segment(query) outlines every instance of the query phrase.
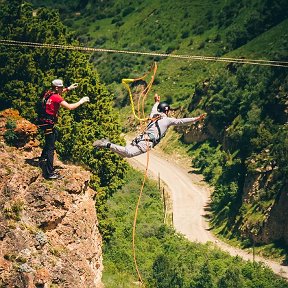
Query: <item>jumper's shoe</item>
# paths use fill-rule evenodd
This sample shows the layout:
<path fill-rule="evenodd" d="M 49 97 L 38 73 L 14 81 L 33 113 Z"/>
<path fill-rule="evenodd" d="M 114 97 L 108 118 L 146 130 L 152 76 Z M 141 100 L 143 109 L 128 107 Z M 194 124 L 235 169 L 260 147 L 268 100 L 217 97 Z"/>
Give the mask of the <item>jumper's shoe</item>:
<path fill-rule="evenodd" d="M 50 180 L 54 180 L 61 179 L 64 177 L 62 176 L 61 175 L 57 173 L 54 173 L 48 176 L 47 177 L 46 179 Z"/>
<path fill-rule="evenodd" d="M 94 143 L 92 144 L 94 148 L 108 148 L 109 144 L 111 144 L 109 140 L 107 139 L 102 138 L 102 139 L 94 141 Z"/>

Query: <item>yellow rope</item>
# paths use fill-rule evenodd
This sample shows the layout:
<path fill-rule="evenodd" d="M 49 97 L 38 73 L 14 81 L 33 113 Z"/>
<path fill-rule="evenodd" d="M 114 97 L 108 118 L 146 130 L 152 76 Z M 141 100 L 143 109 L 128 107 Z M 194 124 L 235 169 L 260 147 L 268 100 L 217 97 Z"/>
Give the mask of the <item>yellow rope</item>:
<path fill-rule="evenodd" d="M 157 69 L 157 65 L 155 61 L 153 65 L 151 68 L 151 71 L 153 68 L 153 74 L 150 81 L 145 89 L 141 93 L 137 101 L 137 104 L 138 116 L 136 115 L 133 97 L 132 91 L 131 90 L 129 84 L 134 82 L 138 80 L 142 80 L 146 78 L 149 73 L 150 72 L 147 73 L 143 76 L 139 78 L 133 79 L 122 79 L 122 83 L 127 90 L 129 94 L 129 97 L 131 105 L 132 112 L 135 118 L 140 121 L 140 122 L 149 120 L 149 118 L 145 116 L 144 107 L 145 101 L 150 90 L 152 86 Z M 141 118 L 140 113 L 140 101 L 142 98 L 142 112 L 143 118 Z"/>
<path fill-rule="evenodd" d="M 146 166 L 143 179 L 142 184 L 139 195 L 137 203 L 135 210 L 133 225 L 132 238 L 132 246 L 134 263 L 135 267 L 138 277 L 138 279 L 142 286 L 143 285 L 144 285 L 138 266 L 137 262 L 135 238 L 136 234 L 136 227 L 138 212 L 141 199 L 143 192 L 144 187 L 148 172 L 149 162 L 149 143 L 147 139 L 145 139 L 145 140 L 147 147 L 147 154 Z"/>
<path fill-rule="evenodd" d="M 150 119 L 145 116 L 144 107 L 145 101 L 153 83 L 157 69 L 157 64 L 155 61 L 148 73 L 139 78 L 133 79 L 122 79 L 122 83 L 126 88 L 128 90 L 133 114 L 140 121 L 140 125 L 146 120 Z M 135 267 L 138 277 L 138 281 L 144 286 L 140 271 L 138 267 L 136 251 L 136 239 L 135 241 L 136 233 L 136 228 L 138 212 L 140 203 L 142 196 L 145 183 L 147 176 L 149 164 L 149 143 L 148 139 L 145 139 L 146 146 L 147 150 L 147 158 L 145 171 L 137 203 L 135 210 L 133 225 L 132 234 L 132 244 L 133 258 Z M 137 104 L 138 112 L 138 116 L 136 115 L 134 105 L 133 96 L 130 88 L 128 83 L 133 83 L 134 81 L 141 80 L 145 79 L 153 69 L 153 74 L 149 83 L 141 93 L 138 99 L 138 106 Z M 140 101 L 142 97 L 142 119 L 140 113 Z M 143 130 L 142 126 L 140 130 Z"/>
<path fill-rule="evenodd" d="M 113 49 L 107 49 L 88 47 L 65 45 L 32 42 L 0 39 L 0 45 L 13 46 L 17 46 L 37 48 L 63 49 L 93 52 L 97 52 L 120 53 L 124 54 L 145 55 L 150 56 L 165 57 L 182 59 L 200 61 L 205 61 L 224 62 L 244 64 L 265 66 L 282 67 L 288 68 L 288 62 L 286 61 L 269 60 L 259 59 L 234 58 L 224 57 L 198 56 L 200 55 L 184 55 L 174 54 L 156 53 L 136 51 L 119 50 Z"/>

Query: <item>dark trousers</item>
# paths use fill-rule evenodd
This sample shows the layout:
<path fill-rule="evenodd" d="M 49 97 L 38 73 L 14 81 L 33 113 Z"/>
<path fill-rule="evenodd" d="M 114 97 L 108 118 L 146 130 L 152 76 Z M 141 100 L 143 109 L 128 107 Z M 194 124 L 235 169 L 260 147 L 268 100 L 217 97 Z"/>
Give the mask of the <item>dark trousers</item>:
<path fill-rule="evenodd" d="M 43 171 L 46 177 L 47 177 L 51 176 L 54 172 L 54 165 L 53 167 L 54 157 L 55 143 L 57 139 L 58 134 L 57 130 L 53 127 L 49 126 L 51 127 L 43 128 L 45 137 L 45 144 L 42 151 L 40 158 L 42 161 L 46 160 L 46 164 L 47 165 L 43 166 Z"/>

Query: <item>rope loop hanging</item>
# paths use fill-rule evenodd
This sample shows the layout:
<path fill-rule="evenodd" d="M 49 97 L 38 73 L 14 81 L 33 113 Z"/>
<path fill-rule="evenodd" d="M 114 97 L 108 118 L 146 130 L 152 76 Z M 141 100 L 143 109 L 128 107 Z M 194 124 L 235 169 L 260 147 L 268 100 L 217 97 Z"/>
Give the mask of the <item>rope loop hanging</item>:
<path fill-rule="evenodd" d="M 127 89 L 129 96 L 132 112 L 135 118 L 140 121 L 140 122 L 149 120 L 149 118 L 145 116 L 145 111 L 144 111 L 146 99 L 154 81 L 155 76 L 157 71 L 157 64 L 155 61 L 148 72 L 142 76 L 138 78 L 132 79 L 122 79 L 122 83 L 125 88 Z M 133 95 L 131 88 L 133 87 L 137 87 L 138 86 L 144 86 L 144 89 L 139 93 L 134 93 L 139 95 Z M 137 113 L 136 115 L 133 96 L 138 96 L 137 103 Z M 151 79 L 150 80 L 148 84 L 145 80 L 148 76 L 148 75 L 152 73 Z"/>

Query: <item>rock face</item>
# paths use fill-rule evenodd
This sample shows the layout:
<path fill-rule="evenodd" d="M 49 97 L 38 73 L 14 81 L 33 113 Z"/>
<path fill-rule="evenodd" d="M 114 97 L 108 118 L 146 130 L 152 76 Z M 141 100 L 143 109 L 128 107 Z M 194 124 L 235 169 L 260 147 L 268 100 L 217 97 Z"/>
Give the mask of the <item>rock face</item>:
<path fill-rule="evenodd" d="M 179 130 L 182 134 L 183 132 L 183 138 L 186 143 L 198 142 L 202 142 L 210 138 L 209 137 L 204 131 L 203 126 L 202 124 L 196 124 L 198 125 L 189 126 L 189 128 L 185 130 L 184 129 L 184 128 L 177 129 L 178 132 Z"/>
<path fill-rule="evenodd" d="M 13 134 L 15 135 L 15 139 L 13 139 L 9 142 L 12 142 L 14 146 L 19 147 L 17 148 L 22 147 L 27 150 L 31 149 L 35 147 L 39 146 L 39 141 L 36 139 L 37 133 L 38 135 L 37 126 L 28 121 L 20 116 L 18 111 L 16 110 L 10 109 L 6 109 L 0 113 L 0 135 L 3 136 L 8 129 L 7 130 L 6 124 L 10 121 L 14 123 L 15 127 L 13 130 Z"/>
<path fill-rule="evenodd" d="M 255 220 L 251 221 L 252 216 L 246 215 L 245 219 L 241 225 L 240 228 L 244 235 L 251 236 L 256 243 L 267 244 L 276 241 L 282 241 L 287 244 L 288 242 L 288 194 L 287 187 L 283 186 L 280 190 L 277 197 L 274 201 L 270 201 L 269 206 L 262 207 L 258 205 L 257 206 L 258 200 L 261 196 L 262 188 L 269 189 L 271 184 L 277 182 L 273 179 L 274 175 L 274 171 L 269 169 L 269 171 L 259 171 L 249 175 L 246 177 L 243 192 L 243 202 L 254 207 L 254 216 Z M 255 218 L 255 214 L 257 214 L 258 218 Z"/>
<path fill-rule="evenodd" d="M 263 229 L 263 235 L 268 235 L 269 237 L 268 239 L 264 239 L 267 244 L 269 242 L 266 240 L 284 240 L 285 243 L 288 244 L 288 195 L 287 186 L 280 191 L 279 197 L 275 202 L 271 210 L 271 212 L 267 222 L 264 226 Z"/>
<path fill-rule="evenodd" d="M 90 287 L 103 287 L 101 280 L 103 267 L 102 260 L 102 239 L 99 231 L 94 199 L 95 193 L 88 185 L 90 178 L 90 173 L 78 166 L 66 165 L 58 161 L 56 164 L 64 178 L 60 180 L 49 181 L 43 178 L 41 169 L 37 166 L 34 157 L 39 156 L 41 152 L 39 148 L 21 149 L 5 145 L 2 137 L 0 137 L 0 260 L 0 287 L 69 287 Z"/>

